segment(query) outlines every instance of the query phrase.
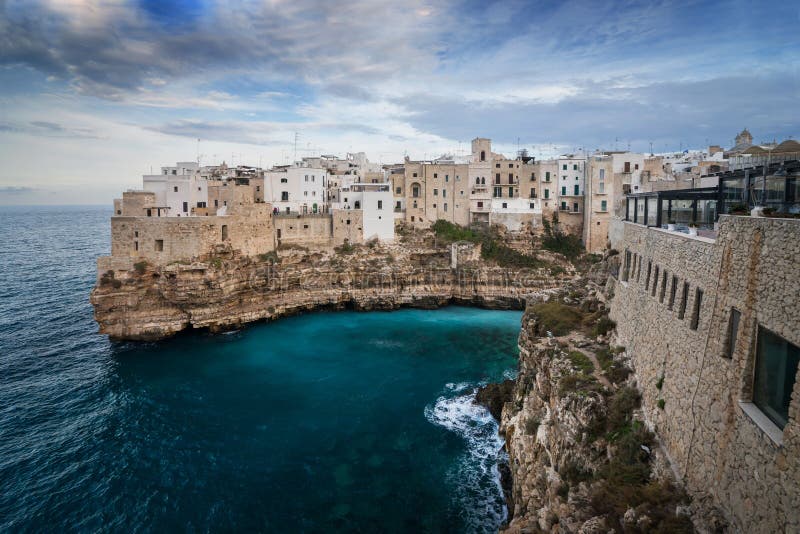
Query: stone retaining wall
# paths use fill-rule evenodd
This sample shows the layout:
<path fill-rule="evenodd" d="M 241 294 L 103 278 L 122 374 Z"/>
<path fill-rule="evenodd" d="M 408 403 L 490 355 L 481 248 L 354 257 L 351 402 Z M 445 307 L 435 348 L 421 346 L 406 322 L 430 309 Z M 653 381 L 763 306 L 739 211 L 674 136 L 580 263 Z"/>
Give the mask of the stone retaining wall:
<path fill-rule="evenodd" d="M 736 532 L 800 532 L 800 386 L 795 378 L 788 423 L 781 430 L 752 403 L 754 368 L 759 328 L 767 330 L 800 347 L 800 220 L 721 216 L 717 241 L 613 220 L 612 225 L 613 246 L 622 254 L 623 265 L 615 282 L 611 317 L 617 322 L 618 344 L 625 346 L 632 357 L 647 417 L 665 445 L 674 466 L 693 498 L 698 523 L 712 529 L 727 522 Z M 741 314 L 736 338 L 730 345 L 732 308 Z"/>

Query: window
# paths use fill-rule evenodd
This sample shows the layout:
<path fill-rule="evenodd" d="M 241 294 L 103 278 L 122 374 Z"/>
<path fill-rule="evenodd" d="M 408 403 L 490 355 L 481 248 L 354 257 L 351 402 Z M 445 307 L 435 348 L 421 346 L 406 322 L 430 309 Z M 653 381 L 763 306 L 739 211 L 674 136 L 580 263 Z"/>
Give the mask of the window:
<path fill-rule="evenodd" d="M 535 204 L 533 203 L 529 203 L 529 209 L 531 209 L 531 210 L 535 209 Z"/>
<path fill-rule="evenodd" d="M 206 202 L 197 202 L 197 207 L 200 208 L 206 208 Z"/>
<path fill-rule="evenodd" d="M 444 189 L 443 188 L 442 193 L 443 198 L 447 197 L 446 196 L 446 190 Z"/>
<path fill-rule="evenodd" d="M 146 214 L 149 218 L 152 214 L 152 210 L 151 209 L 147 209 L 146 212 Z"/>
<path fill-rule="evenodd" d="M 413 208 L 415 208 L 415 209 L 418 207 L 416 199 L 414 202 L 413 200 Z M 413 217 L 412 218 L 413 220 Z"/>
<path fill-rule="evenodd" d="M 495 183 L 499 184 L 500 182 L 500 173 L 497 173 L 495 177 Z"/>
<path fill-rule="evenodd" d="M 360 201 L 356 200 L 354 203 L 354 209 L 360 209 Z"/>
<path fill-rule="evenodd" d="M 163 250 L 163 240 L 161 239 L 156 239 L 155 241 L 155 245 L 154 247 L 156 252 L 162 252 Z"/>
<path fill-rule="evenodd" d="M 485 161 L 485 151 L 481 151 L 480 154 L 480 161 Z"/>
<path fill-rule="evenodd" d="M 447 173 L 445 176 L 445 182 L 449 182 L 449 176 Z"/>
<path fill-rule="evenodd" d="M 530 191 L 529 198 L 536 198 L 536 192 L 535 188 L 531 188 Z"/>
<path fill-rule="evenodd" d="M 228 226 L 226 225 L 222 225 L 221 228 L 221 237 L 223 241 L 226 241 L 228 238 Z"/>
<path fill-rule="evenodd" d="M 183 207 L 183 212 L 186 213 L 188 212 L 188 202 L 184 202 L 182 203 Z"/>
<path fill-rule="evenodd" d="M 509 173 L 508 176 L 508 183 L 510 184 L 514 183 L 514 175 L 513 173 Z"/>
<path fill-rule="evenodd" d="M 574 194 L 575 196 L 579 196 L 580 195 L 579 190 L 579 186 L 577 183 L 574 187 Z"/>
<path fill-rule="evenodd" d="M 308 229 L 308 225 L 306 224 L 304 224 L 303 227 L 304 229 Z"/>
<path fill-rule="evenodd" d="M 639 168 L 639 164 L 635 164 L 634 166 L 634 170 L 638 170 Z"/>
<path fill-rule="evenodd" d="M 700 288 L 696 288 L 695 293 L 695 298 L 693 306 L 692 316 L 690 324 L 690 328 L 693 330 L 697 330 L 699 323 L 701 306 L 702 302 L 703 292 Z"/>
<path fill-rule="evenodd" d="M 740 312 L 736 308 L 731 308 L 731 310 L 728 328 L 728 333 L 725 350 L 724 357 L 731 359 L 735 351 L 735 347 L 738 334 L 738 330 L 741 316 Z"/>
<path fill-rule="evenodd" d="M 214 202 L 214 206 L 217 207 L 218 207 L 218 199 L 215 199 Z"/>
<path fill-rule="evenodd" d="M 498 198 L 502 196 L 502 188 L 498 187 L 494 187 L 493 190 L 493 197 Z"/>
<path fill-rule="evenodd" d="M 433 189 L 433 194 L 434 196 L 438 196 L 438 189 Z"/>
<path fill-rule="evenodd" d="M 383 209 L 383 205 L 382 200 L 378 200 L 377 203 L 377 209 L 381 210 Z"/>
<path fill-rule="evenodd" d="M 478 201 L 477 203 L 477 207 L 480 208 L 484 207 L 483 206 L 483 202 L 482 201 Z"/>
<path fill-rule="evenodd" d="M 781 337 L 759 326 L 753 390 L 753 403 L 782 430 L 788 421 L 788 410 L 800 358 L 800 348 L 790 343 Z"/>
<path fill-rule="evenodd" d="M 578 170 L 578 166 L 577 164 L 573 164 L 573 170 Z"/>
<path fill-rule="evenodd" d="M 602 200 L 601 203 L 601 210 L 599 211 L 606 212 L 607 210 L 607 202 L 606 200 Z"/>
<path fill-rule="evenodd" d="M 496 168 L 500 168 L 501 165 L 498 163 L 494 166 L 496 166 Z"/>
<path fill-rule="evenodd" d="M 346 221 L 346 225 L 350 225 L 351 222 L 350 219 L 347 219 Z"/>
<path fill-rule="evenodd" d="M 402 206 L 401 201 L 397 201 L 396 203 L 395 210 L 399 210 L 398 211 L 402 209 Z"/>
<path fill-rule="evenodd" d="M 281 178 L 280 182 L 283 183 L 288 183 L 288 179 L 286 178 Z"/>
<path fill-rule="evenodd" d="M 308 196 L 308 191 L 304 191 L 304 196 L 308 197 L 306 196 Z"/>
<path fill-rule="evenodd" d="M 657 265 L 655 269 L 653 280 L 653 284 L 651 288 L 651 296 L 655 296 L 656 292 L 656 289 L 658 285 L 659 273 L 660 267 Z"/>
<path fill-rule="evenodd" d="M 562 166 L 562 170 L 567 170 L 567 164 L 563 164 Z"/>
<path fill-rule="evenodd" d="M 397 187 L 396 190 L 396 194 L 401 194 L 401 187 Z"/>
<path fill-rule="evenodd" d="M 418 198 L 420 195 L 419 196 L 420 190 L 420 186 L 415 184 L 415 185 L 412 186 L 412 195 L 414 198 Z"/>
<path fill-rule="evenodd" d="M 281 192 L 281 201 L 285 201 L 284 202 L 289 200 L 289 192 L 285 191 Z"/>
<path fill-rule="evenodd" d="M 604 181 L 605 175 L 605 169 L 601 168 L 600 170 L 599 168 L 599 179 L 601 182 Z"/>
<path fill-rule="evenodd" d="M 668 309 L 671 310 L 673 309 L 676 295 L 677 285 L 678 280 L 677 277 L 673 275 L 670 290 L 670 295 L 668 303 Z"/>
<path fill-rule="evenodd" d="M 174 192 L 178 192 L 178 187 L 176 186 L 174 186 L 173 190 Z"/>
<path fill-rule="evenodd" d="M 605 184 L 604 182 L 600 182 L 598 185 L 598 193 L 600 194 L 604 194 L 605 192 Z"/>
<path fill-rule="evenodd" d="M 307 175 L 305 175 L 305 182 L 308 182 L 309 180 L 309 176 Z"/>
<path fill-rule="evenodd" d="M 562 196 L 566 196 L 566 186 L 562 186 L 561 190 L 561 194 Z"/>
<path fill-rule="evenodd" d="M 651 261 L 648 261 L 648 265 L 647 269 L 645 285 L 645 291 L 649 288 L 650 280 L 651 277 L 652 263 Z"/>
<path fill-rule="evenodd" d="M 666 270 L 665 270 L 662 275 L 662 281 L 659 296 L 659 302 L 663 304 L 664 300 L 666 292 L 667 280 L 667 274 Z"/>
<path fill-rule="evenodd" d="M 573 203 L 573 211 L 577 213 L 579 210 L 579 205 L 576 201 L 576 203 Z"/>
<path fill-rule="evenodd" d="M 544 174 L 546 174 L 545 179 L 545 180 L 549 182 L 550 180 L 550 172 L 548 171 Z"/>
<path fill-rule="evenodd" d="M 448 204 L 446 203 L 444 203 L 443 208 L 444 212 L 447 212 L 448 210 Z"/>
<path fill-rule="evenodd" d="M 438 178 L 438 173 L 434 173 L 433 176 L 434 178 Z"/>
<path fill-rule="evenodd" d="M 138 238 L 139 237 L 139 233 L 140 232 L 136 231 L 134 232 L 134 236 Z"/>
<path fill-rule="evenodd" d="M 549 199 L 549 195 L 550 191 L 549 189 L 545 189 L 544 192 L 544 197 L 545 199 Z"/>
<path fill-rule="evenodd" d="M 629 279 L 629 275 L 631 264 L 631 260 L 632 256 L 630 251 L 626 249 L 625 253 L 625 257 L 623 270 L 620 278 L 622 281 L 626 281 Z"/>
<path fill-rule="evenodd" d="M 513 187 L 509 187 L 508 190 L 508 196 L 509 198 L 513 198 L 514 196 L 514 189 Z"/>
<path fill-rule="evenodd" d="M 536 177 L 535 179 L 535 172 L 532 172 L 531 175 L 531 181 L 535 181 Z"/>
<path fill-rule="evenodd" d="M 260 190 L 260 186 L 256 186 L 256 191 L 259 192 Z"/>
<path fill-rule="evenodd" d="M 417 177 L 417 173 L 415 173 L 417 172 L 413 173 L 413 177 Z"/>
<path fill-rule="evenodd" d="M 562 201 L 561 205 L 561 209 L 562 211 L 566 211 L 567 209 L 567 205 L 565 201 Z"/>
<path fill-rule="evenodd" d="M 502 204 L 502 208 L 505 209 L 508 207 L 506 202 L 503 202 Z"/>

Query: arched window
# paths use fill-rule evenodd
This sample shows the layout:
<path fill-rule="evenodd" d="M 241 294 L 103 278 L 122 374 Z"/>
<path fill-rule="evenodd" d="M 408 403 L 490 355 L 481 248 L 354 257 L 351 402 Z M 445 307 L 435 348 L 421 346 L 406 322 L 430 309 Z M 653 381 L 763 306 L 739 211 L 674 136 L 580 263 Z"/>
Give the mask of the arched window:
<path fill-rule="evenodd" d="M 480 161 L 485 161 L 485 151 L 481 151 L 480 156 Z"/>
<path fill-rule="evenodd" d="M 421 197 L 420 196 L 420 186 L 418 183 L 414 183 L 413 185 L 412 183 L 412 197 L 417 198 Z"/>
<path fill-rule="evenodd" d="M 476 185 L 480 185 L 480 177 L 476 177 Z"/>
<path fill-rule="evenodd" d="M 484 185 L 485 185 L 485 177 L 481 177 L 481 184 Z"/>

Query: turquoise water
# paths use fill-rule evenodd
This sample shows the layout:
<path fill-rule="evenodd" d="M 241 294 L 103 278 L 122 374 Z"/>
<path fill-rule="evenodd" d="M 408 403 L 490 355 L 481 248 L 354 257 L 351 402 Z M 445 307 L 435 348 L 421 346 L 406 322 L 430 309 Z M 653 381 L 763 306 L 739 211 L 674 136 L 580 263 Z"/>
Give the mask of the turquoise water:
<path fill-rule="evenodd" d="M 0 316 L 0 530 L 214 531 L 249 530 L 284 532 L 365 531 L 494 532 L 506 515 L 495 467 L 502 453 L 496 425 L 487 412 L 472 403 L 474 385 L 513 374 L 520 314 L 453 307 L 433 311 L 403 310 L 392 312 L 322 312 L 287 318 L 224 335 L 185 334 L 164 342 L 112 344 L 97 334 L 86 297 L 93 281 L 93 258 L 107 249 L 108 209 L 36 209 L 34 213 L 0 212 L 0 221 L 17 229 L 0 280 L 5 295 Z M 50 250 L 49 255 L 31 253 L 31 245 Z"/>

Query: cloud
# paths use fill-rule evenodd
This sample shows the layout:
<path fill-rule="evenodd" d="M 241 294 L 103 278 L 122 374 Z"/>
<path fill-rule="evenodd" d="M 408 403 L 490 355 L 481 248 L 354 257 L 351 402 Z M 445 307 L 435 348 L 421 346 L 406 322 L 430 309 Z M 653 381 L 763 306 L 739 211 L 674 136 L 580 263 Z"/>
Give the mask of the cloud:
<path fill-rule="evenodd" d="M 524 144 L 557 145 L 573 148 L 626 148 L 629 141 L 633 150 L 648 150 L 651 141 L 656 149 L 677 149 L 680 144 L 702 147 L 707 141 L 727 145 L 735 133 L 746 126 L 766 137 L 784 138 L 800 130 L 800 117 L 785 113 L 794 103 L 800 90 L 800 82 L 789 73 L 776 72 L 765 76 L 746 75 L 687 82 L 671 81 L 635 87 L 597 87 L 591 83 L 583 86 L 574 94 L 555 102 L 543 102 L 536 99 L 526 101 L 489 103 L 419 94 L 401 99 L 397 103 L 409 111 L 406 118 L 415 128 L 447 138 L 461 138 L 467 135 L 484 135 L 500 143 L 513 144 L 521 136 Z"/>
<path fill-rule="evenodd" d="M 32 193 L 39 191 L 38 189 L 29 187 L 19 186 L 0 186 L 0 194 L 9 195 L 22 195 Z"/>
<path fill-rule="evenodd" d="M 288 142 L 276 140 L 270 137 L 276 130 L 275 126 L 269 123 L 235 121 L 221 122 L 213 122 L 198 120 L 180 120 L 151 127 L 146 125 L 145 129 L 151 131 L 168 135 L 225 142 L 264 146 L 277 146 L 288 145 Z"/>
<path fill-rule="evenodd" d="M 90 128 L 80 127 L 70 127 L 54 122 L 38 120 L 26 123 L 0 122 L 0 132 L 34 135 L 44 137 L 54 137 L 73 138 L 96 139 L 101 138 L 96 131 Z"/>

